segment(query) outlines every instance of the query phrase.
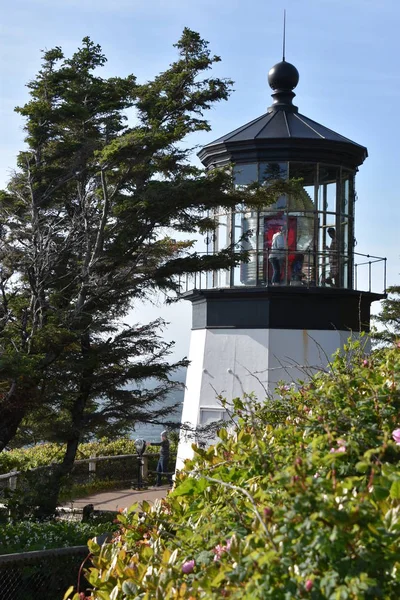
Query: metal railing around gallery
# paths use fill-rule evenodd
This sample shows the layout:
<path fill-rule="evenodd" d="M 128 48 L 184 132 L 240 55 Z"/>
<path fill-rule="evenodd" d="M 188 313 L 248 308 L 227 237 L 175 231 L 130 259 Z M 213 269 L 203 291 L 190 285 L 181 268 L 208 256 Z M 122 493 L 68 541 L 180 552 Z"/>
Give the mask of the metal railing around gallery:
<path fill-rule="evenodd" d="M 387 281 L 387 258 L 353 252 L 351 259 L 348 255 L 337 253 L 333 254 L 328 251 L 316 252 L 309 250 L 302 252 L 291 250 L 282 250 L 280 286 L 301 286 L 307 288 L 328 288 L 350 289 L 367 292 L 386 293 Z M 248 260 L 228 269 L 204 271 L 180 277 L 179 283 L 181 294 L 198 289 L 211 289 L 257 287 L 268 287 L 273 285 L 272 276 L 273 271 L 268 250 L 256 252 L 247 250 Z M 337 276 L 332 278 L 333 264 L 335 264 L 338 272 Z M 197 253 L 201 256 L 207 256 L 207 253 Z"/>

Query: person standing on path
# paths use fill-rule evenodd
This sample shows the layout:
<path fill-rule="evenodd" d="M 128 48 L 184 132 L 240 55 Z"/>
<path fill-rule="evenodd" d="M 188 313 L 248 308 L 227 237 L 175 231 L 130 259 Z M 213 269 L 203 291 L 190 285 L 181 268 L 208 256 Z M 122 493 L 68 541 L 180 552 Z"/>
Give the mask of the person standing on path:
<path fill-rule="evenodd" d="M 157 478 L 156 485 L 157 487 L 161 486 L 161 482 L 162 474 L 166 474 L 169 485 L 172 485 L 172 476 L 168 472 L 169 455 L 170 445 L 167 435 L 167 431 L 163 431 L 161 434 L 161 442 L 147 442 L 147 445 L 160 446 L 160 453 L 159 460 L 157 466 Z"/>

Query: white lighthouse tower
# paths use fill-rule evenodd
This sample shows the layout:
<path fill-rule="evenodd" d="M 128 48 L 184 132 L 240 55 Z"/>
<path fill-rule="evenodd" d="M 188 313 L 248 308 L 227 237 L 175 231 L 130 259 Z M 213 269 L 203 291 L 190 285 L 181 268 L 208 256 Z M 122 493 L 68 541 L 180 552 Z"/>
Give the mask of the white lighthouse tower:
<path fill-rule="evenodd" d="M 213 215 L 217 224 L 215 231 L 207 240 L 210 254 L 233 244 L 249 252 L 249 260 L 230 270 L 203 274 L 183 296 L 193 304 L 193 319 L 182 421 L 194 428 L 225 418 L 218 394 L 228 399 L 253 392 L 260 400 L 273 391 L 278 381 L 294 381 L 327 364 L 331 355 L 353 334 L 370 330 L 370 303 L 385 296 L 373 292 L 367 280 L 367 291 L 356 290 L 355 262 L 359 260 L 354 251 L 355 174 L 367 156 L 367 149 L 301 114 L 292 102 L 299 77 L 297 69 L 285 60 L 271 68 L 268 78 L 274 100 L 265 114 L 204 147 L 198 155 L 206 168 L 234 164 L 235 184 L 241 186 L 257 181 L 266 185 L 271 178 L 301 178 L 304 192 L 295 197 L 281 196 L 273 205 L 259 211 L 241 206 L 228 213 L 221 210 Z M 183 431 L 179 442 L 177 468 L 192 454 L 191 443 L 197 439 Z"/>

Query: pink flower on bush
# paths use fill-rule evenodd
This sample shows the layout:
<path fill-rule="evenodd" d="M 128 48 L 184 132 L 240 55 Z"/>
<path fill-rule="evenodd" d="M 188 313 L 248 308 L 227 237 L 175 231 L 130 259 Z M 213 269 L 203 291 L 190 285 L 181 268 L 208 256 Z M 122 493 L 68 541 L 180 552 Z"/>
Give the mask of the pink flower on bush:
<path fill-rule="evenodd" d="M 186 574 L 189 574 L 194 570 L 195 562 L 192 558 L 192 560 L 186 561 L 182 566 L 182 572 Z"/>
<path fill-rule="evenodd" d="M 312 590 L 313 585 L 313 581 L 311 579 L 307 579 L 305 583 L 305 590 L 308 592 Z"/>
<path fill-rule="evenodd" d="M 342 453 L 346 452 L 346 447 L 344 446 L 340 446 L 337 448 L 332 448 L 330 449 L 330 453 Z"/>
<path fill-rule="evenodd" d="M 345 440 L 341 439 L 338 439 L 337 442 L 337 448 L 332 448 L 330 449 L 330 453 L 342 453 L 346 452 L 347 448 L 346 449 L 346 444 Z"/>
<path fill-rule="evenodd" d="M 226 552 L 226 546 L 225 546 L 218 544 L 213 550 L 214 554 L 215 552 L 214 561 L 216 561 L 220 560 L 223 553 Z"/>
<path fill-rule="evenodd" d="M 400 428 L 397 428 L 399 429 L 395 429 L 392 433 L 392 436 L 397 445 L 400 445 Z"/>
<path fill-rule="evenodd" d="M 229 540 L 228 538 L 226 545 L 222 545 L 218 544 L 213 550 L 215 554 L 214 559 L 215 562 L 221 559 L 221 556 L 226 552 L 230 551 L 232 542 L 232 538 L 230 538 Z"/>

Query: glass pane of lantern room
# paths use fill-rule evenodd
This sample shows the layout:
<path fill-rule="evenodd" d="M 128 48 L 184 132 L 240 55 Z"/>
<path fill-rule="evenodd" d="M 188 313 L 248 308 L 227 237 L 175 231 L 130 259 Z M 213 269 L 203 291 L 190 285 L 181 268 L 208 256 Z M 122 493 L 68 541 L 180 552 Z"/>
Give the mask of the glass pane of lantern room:
<path fill-rule="evenodd" d="M 259 163 L 259 183 L 268 185 L 268 181 L 273 181 L 277 179 L 288 179 L 288 162 L 278 162 L 276 163 Z M 273 212 L 284 210 L 287 204 L 287 199 L 285 195 L 281 195 L 275 203 L 265 208 L 266 211 Z"/>
<path fill-rule="evenodd" d="M 316 195 L 315 191 L 317 166 L 312 163 L 302 163 L 290 162 L 289 167 L 289 175 L 291 179 L 300 179 L 302 183 L 302 188 L 299 194 L 289 199 L 287 216 L 288 232 L 287 244 L 288 250 L 288 265 L 287 272 L 290 285 L 315 285 L 315 256 L 314 249 L 315 223 L 316 213 L 314 200 Z"/>
<path fill-rule="evenodd" d="M 353 198 L 353 180 L 354 176 L 353 172 L 347 171 L 343 169 L 342 172 L 341 198 L 340 215 L 340 232 L 339 236 L 341 240 L 342 268 L 342 287 L 352 287 L 353 255 L 353 209 L 354 205 Z"/>
<path fill-rule="evenodd" d="M 235 269 L 235 285 L 243 285 L 252 286 L 257 285 L 262 275 L 263 247 L 263 236 L 257 234 L 259 227 L 260 217 L 258 211 L 244 211 L 241 215 L 241 240 L 240 249 L 249 253 L 249 257 L 248 261 L 241 263 L 240 267 Z"/>
<path fill-rule="evenodd" d="M 251 229 L 252 225 L 243 212 L 243 205 L 237 206 L 236 211 L 232 216 L 232 241 L 239 251 L 243 249 L 248 250 L 251 255 L 251 260 L 254 264 L 256 260 L 255 251 L 255 233 Z M 234 182 L 236 187 L 246 186 L 258 180 L 258 163 L 245 163 L 234 165 L 233 174 L 234 172 Z M 250 281 L 247 271 L 247 268 L 244 264 L 233 268 L 229 273 L 229 284 L 225 281 L 225 285 L 249 285 Z M 227 278 L 229 272 L 225 272 L 225 279 Z M 254 280 L 250 284 L 254 285 Z"/>
<path fill-rule="evenodd" d="M 340 183 L 340 168 L 335 166 L 330 166 L 319 164 L 319 171 L 318 205 L 319 215 L 319 234 L 318 238 L 319 246 L 318 250 L 319 260 L 319 281 L 321 285 L 339 286 L 339 259 L 341 244 L 341 232 L 336 232 L 336 227 L 339 220 L 340 208 L 337 203 L 341 196 Z"/>
<path fill-rule="evenodd" d="M 243 215 L 244 215 L 242 207 L 238 207 L 233 216 L 234 235 L 233 239 L 235 252 L 241 252 L 242 250 L 246 250 L 250 252 L 250 260 L 254 260 L 255 249 L 253 237 L 255 236 L 255 232 L 249 231 L 248 223 L 244 222 Z M 232 268 L 233 285 L 236 286 L 244 285 L 243 278 L 244 263 L 233 267 Z"/>
<path fill-rule="evenodd" d="M 328 227 L 330 226 L 335 227 L 336 225 L 336 217 L 337 209 L 336 202 L 338 194 L 338 186 L 340 183 L 340 167 L 320 165 L 319 172 L 319 186 L 318 209 L 326 214 L 326 223 L 323 224 Z"/>
<path fill-rule="evenodd" d="M 299 197 L 292 198 L 289 204 L 289 211 L 292 216 L 297 216 L 296 249 L 303 252 L 312 252 L 314 249 L 314 239 L 316 212 L 315 200 L 316 196 L 316 165 L 307 163 L 295 163 L 291 162 L 289 168 L 289 174 L 291 179 L 301 179 L 303 190 Z"/>
<path fill-rule="evenodd" d="M 236 164 L 233 170 L 234 178 L 234 182 L 236 186 L 247 185 L 254 182 L 258 180 L 258 163 L 245 163 L 243 164 Z"/>
<path fill-rule="evenodd" d="M 249 282 L 253 281 L 257 285 L 263 285 L 271 282 L 273 269 L 271 261 L 269 259 L 269 253 L 271 249 L 272 237 L 285 222 L 284 214 L 287 212 L 287 199 L 286 195 L 281 195 L 274 204 L 265 207 L 263 211 L 248 216 L 257 232 L 256 242 L 257 248 L 254 264 L 250 260 L 247 267 L 243 268 Z M 288 162 L 276 162 L 274 163 L 260 163 L 259 168 L 259 182 L 268 186 L 268 182 L 278 179 L 288 179 Z M 286 276 L 286 254 L 281 263 L 280 282 L 284 283 Z"/>
<path fill-rule="evenodd" d="M 228 215 L 222 212 L 216 216 L 218 222 L 217 231 L 216 229 L 215 249 L 217 252 L 222 250 L 228 246 L 229 240 L 229 222 Z"/>
<path fill-rule="evenodd" d="M 288 162 L 277 162 L 275 163 L 259 163 L 259 183 L 262 183 L 279 179 L 288 179 Z"/>

